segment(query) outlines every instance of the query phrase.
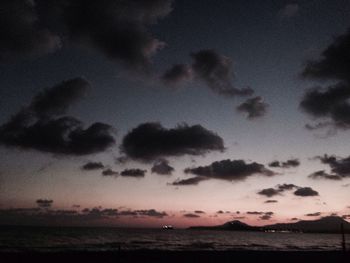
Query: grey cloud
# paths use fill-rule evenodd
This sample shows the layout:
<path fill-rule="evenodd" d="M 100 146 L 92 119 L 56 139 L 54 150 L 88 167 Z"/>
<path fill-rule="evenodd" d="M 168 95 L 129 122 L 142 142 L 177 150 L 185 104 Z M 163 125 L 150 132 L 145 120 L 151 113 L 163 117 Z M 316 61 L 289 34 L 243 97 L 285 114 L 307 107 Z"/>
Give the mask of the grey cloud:
<path fill-rule="evenodd" d="M 320 179 L 337 180 L 341 180 L 344 178 L 338 175 L 332 174 L 330 174 L 328 173 L 323 170 L 318 170 L 320 171 L 317 171 L 309 175 L 308 177 L 314 179 Z"/>
<path fill-rule="evenodd" d="M 250 176 L 255 175 L 271 176 L 275 175 L 275 173 L 265 168 L 264 165 L 255 162 L 251 163 L 247 163 L 243 160 L 232 160 L 226 159 L 228 160 L 217 161 L 207 166 L 202 166 L 191 168 L 186 168 L 185 173 L 193 174 L 199 177 L 209 178 L 214 179 L 219 179 L 231 181 L 238 181 L 243 180 Z"/>
<path fill-rule="evenodd" d="M 124 137 L 121 147 L 121 152 L 125 154 L 130 158 L 147 162 L 169 156 L 196 155 L 203 155 L 211 151 L 224 151 L 224 143 L 221 137 L 215 133 L 206 129 L 200 125 L 188 126 L 187 124 L 183 124 L 171 129 L 164 128 L 160 123 L 144 123 L 133 129 Z"/>
<path fill-rule="evenodd" d="M 105 169 L 107 170 L 103 170 L 102 173 L 103 176 L 117 176 L 119 173 L 118 172 L 111 169 Z"/>
<path fill-rule="evenodd" d="M 168 161 L 164 159 L 161 159 L 154 163 L 153 167 L 151 168 L 151 172 L 154 173 L 156 173 L 162 175 L 171 175 L 172 173 L 175 169 L 171 166 L 170 166 Z"/>
<path fill-rule="evenodd" d="M 126 177 L 144 177 L 146 172 L 147 172 L 146 170 L 136 169 L 127 169 L 123 170 L 120 174 L 121 176 Z"/>
<path fill-rule="evenodd" d="M 262 117 L 267 113 L 267 110 L 269 106 L 269 104 L 265 103 L 262 97 L 258 96 L 256 97 L 247 99 L 246 101 L 241 104 L 236 108 L 238 112 L 246 113 L 248 119 L 254 119 Z"/>
<path fill-rule="evenodd" d="M 319 194 L 318 192 L 309 187 L 302 187 L 298 189 L 294 192 L 294 195 L 304 197 L 314 196 L 318 196 Z"/>
<path fill-rule="evenodd" d="M 19 148 L 26 150 L 34 150 L 63 155 L 83 155 L 95 153 L 103 151 L 115 144 L 114 138 L 111 134 L 113 128 L 107 124 L 97 122 L 84 129 L 82 122 L 73 117 L 63 115 L 70 105 L 80 97 L 89 85 L 85 79 L 79 78 L 75 78 L 63 82 L 35 96 L 29 106 L 24 107 L 7 122 L 0 126 L 0 144 L 8 147 Z"/>
<path fill-rule="evenodd" d="M 300 161 L 297 159 L 290 159 L 283 162 L 277 161 L 273 161 L 268 164 L 269 167 L 280 168 L 289 168 L 296 167 L 300 165 Z"/>

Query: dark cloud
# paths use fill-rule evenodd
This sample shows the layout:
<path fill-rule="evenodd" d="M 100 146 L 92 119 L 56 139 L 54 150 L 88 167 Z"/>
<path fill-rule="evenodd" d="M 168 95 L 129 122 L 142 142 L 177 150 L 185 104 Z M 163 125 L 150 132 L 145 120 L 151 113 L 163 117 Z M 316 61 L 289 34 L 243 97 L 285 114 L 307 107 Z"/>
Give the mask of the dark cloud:
<path fill-rule="evenodd" d="M 300 219 L 298 218 L 292 218 L 289 220 L 294 221 L 298 221 Z"/>
<path fill-rule="evenodd" d="M 195 210 L 194 213 L 199 214 L 205 214 L 205 212 L 201 210 Z"/>
<path fill-rule="evenodd" d="M 239 89 L 234 87 L 233 83 L 234 72 L 233 74 L 232 60 L 229 58 L 220 54 L 216 51 L 212 49 L 206 49 L 191 53 L 190 55 L 193 61 L 191 65 L 185 64 L 177 64 L 173 66 L 163 74 L 162 79 L 166 84 L 177 84 L 185 80 L 194 79 L 204 82 L 213 92 L 226 97 L 245 96 L 250 96 L 255 92 L 250 88 Z"/>
<path fill-rule="evenodd" d="M 171 166 L 170 166 L 168 161 L 164 159 L 161 159 L 154 163 L 153 167 L 151 168 L 151 172 L 154 173 L 156 173 L 162 175 L 171 175 L 172 173 L 175 169 Z"/>
<path fill-rule="evenodd" d="M 85 164 L 80 168 L 83 170 L 92 170 L 103 169 L 104 167 L 104 165 L 100 162 L 89 162 Z"/>
<path fill-rule="evenodd" d="M 0 62 L 8 61 L 22 57 L 34 56 L 46 54 L 54 51 L 60 47 L 61 43 L 60 37 L 38 22 L 39 17 L 36 8 L 36 2 L 28 0 L 4 0 L 0 2 L 0 8 L 1 12 L 0 21 L 1 26 L 0 31 L 1 38 L 0 45 Z"/>
<path fill-rule="evenodd" d="M 292 190 L 299 187 L 293 184 L 280 184 L 273 188 L 269 188 L 263 189 L 257 193 L 260 195 L 263 195 L 267 197 L 272 197 L 278 195 L 279 195 L 285 191 Z"/>
<path fill-rule="evenodd" d="M 350 58 L 350 31 L 348 30 L 345 34 L 338 37 L 321 53 L 321 57 L 317 60 L 311 60 L 307 62 L 303 70 L 302 75 L 306 78 L 310 78 L 320 80 L 331 80 L 338 81 L 337 83 L 324 88 L 317 87 L 310 90 L 305 94 L 300 104 L 301 108 L 307 113 L 316 118 L 322 119 L 327 125 L 330 124 L 337 128 L 348 129 L 350 124 L 350 105 L 348 101 L 350 97 Z M 309 126 L 314 128 L 321 125 L 317 124 L 317 126 Z"/>
<path fill-rule="evenodd" d="M 248 96 L 252 95 L 254 91 L 250 88 L 240 89 L 235 88 L 232 84 L 233 72 L 231 59 L 225 56 L 219 54 L 214 50 L 211 49 L 207 50 L 202 50 L 190 54 L 193 60 L 192 69 L 195 75 L 195 77 L 203 81 L 215 92 L 221 95 L 230 97 L 239 96 Z"/>
<path fill-rule="evenodd" d="M 136 213 L 141 216 L 146 216 L 151 217 L 162 218 L 168 216 L 167 213 L 163 212 L 156 211 L 155 209 L 151 209 L 147 210 L 135 210 Z"/>
<path fill-rule="evenodd" d="M 265 213 L 263 212 L 253 211 L 250 211 L 246 212 L 247 214 L 252 215 L 261 215 Z"/>
<path fill-rule="evenodd" d="M 250 119 L 255 119 L 261 117 L 262 117 L 267 113 L 267 109 L 269 106 L 268 104 L 264 102 L 263 98 L 262 98 L 259 96 L 256 97 L 247 99 L 246 101 L 241 104 L 236 108 L 238 112 L 239 112 L 247 113 L 247 118 Z"/>
<path fill-rule="evenodd" d="M 53 204 L 53 200 L 43 199 L 39 199 L 35 201 L 37 202 L 35 203 L 39 206 L 37 207 L 44 208 L 50 208 L 52 205 Z"/>
<path fill-rule="evenodd" d="M 147 172 L 146 170 L 136 169 L 127 169 L 123 170 L 120 174 L 121 176 L 126 177 L 144 177 L 146 172 Z"/>
<path fill-rule="evenodd" d="M 263 195 L 267 197 L 272 197 L 280 194 L 280 191 L 277 189 L 271 188 L 267 188 L 265 189 L 264 189 L 258 192 L 259 195 Z"/>
<path fill-rule="evenodd" d="M 272 215 L 266 214 L 261 216 L 258 218 L 261 220 L 270 220 L 272 217 Z"/>
<path fill-rule="evenodd" d="M 317 171 L 309 175 L 308 177 L 314 179 L 321 179 L 338 180 L 342 180 L 343 178 L 341 176 L 333 174 L 330 174 L 324 171 L 324 170 L 321 170 Z"/>
<path fill-rule="evenodd" d="M 321 215 L 321 212 L 317 212 L 313 213 L 309 213 L 304 216 L 313 217 L 317 217 Z"/>
<path fill-rule="evenodd" d="M 279 201 L 275 200 L 267 200 L 263 203 L 276 203 Z"/>
<path fill-rule="evenodd" d="M 93 0 L 67 0 L 60 6 L 62 14 L 62 20 L 67 30 L 70 40 L 96 49 L 100 51 L 107 57 L 114 60 L 120 61 L 127 66 L 134 69 L 143 69 L 148 67 L 151 63 L 151 56 L 165 44 L 153 36 L 148 29 L 149 26 L 157 22 L 157 20 L 169 14 L 171 10 L 171 0 L 160 0 L 140 1 L 136 0 L 124 1 L 106 0 L 97 2 Z"/>
<path fill-rule="evenodd" d="M 303 197 L 314 196 L 318 196 L 319 194 L 318 192 L 309 187 L 302 187 L 298 189 L 294 192 L 294 195 Z"/>
<path fill-rule="evenodd" d="M 331 172 L 333 173 L 335 177 L 333 178 L 326 178 L 329 179 L 333 179 L 337 177 L 343 178 L 350 177 L 350 156 L 348 157 L 342 158 L 334 156 L 325 155 L 323 156 L 317 156 L 316 158 L 320 160 L 323 164 L 327 164 L 331 168 Z"/>
<path fill-rule="evenodd" d="M 300 165 L 300 161 L 297 159 L 290 159 L 284 162 L 277 161 L 273 161 L 268 164 L 269 167 L 280 168 L 289 168 L 296 167 Z"/>
<path fill-rule="evenodd" d="M 192 78 L 192 70 L 190 66 L 185 64 L 178 64 L 174 65 L 168 70 L 163 74 L 162 79 L 163 80 L 165 84 L 174 85 L 185 80 L 188 80 Z"/>
<path fill-rule="evenodd" d="M 215 213 L 217 214 L 224 214 L 224 211 L 220 210 Z"/>
<path fill-rule="evenodd" d="M 243 160 L 232 160 L 226 159 L 228 160 L 217 161 L 207 166 L 202 166 L 191 168 L 186 168 L 184 173 L 188 173 L 196 175 L 200 177 L 203 177 L 215 179 L 219 179 L 231 181 L 236 181 L 243 180 L 250 176 L 257 174 L 267 176 L 271 176 L 275 175 L 275 173 L 265 168 L 264 165 L 255 162 L 251 163 L 247 163 Z"/>
<path fill-rule="evenodd" d="M 145 70 L 150 66 L 152 56 L 165 44 L 151 34 L 150 27 L 160 19 L 168 15 L 172 9 L 172 0 L 154 0 L 144 1 L 134 0 L 126 1 L 106 0 L 97 2 L 93 0 L 64 0 L 60 1 L 32 0 L 6 0 L 1 2 L 0 8 L 7 11 L 2 13 L 0 32 L 3 40 L 0 45 L 0 60 L 26 55 L 44 54 L 55 50 L 61 46 L 61 41 L 77 43 L 82 46 L 98 50 L 108 58 L 120 62 L 129 68 L 140 70 Z"/>
<path fill-rule="evenodd" d="M 183 217 L 190 218 L 197 218 L 201 217 L 197 214 L 189 213 L 187 213 L 183 215 Z"/>
<path fill-rule="evenodd" d="M 159 123 L 144 123 L 130 131 L 123 139 L 121 147 L 122 152 L 131 158 L 143 161 L 149 161 L 161 158 L 167 156 L 196 155 L 202 155 L 211 151 L 224 151 L 224 143 L 221 137 L 213 132 L 206 129 L 200 125 L 188 126 L 187 124 L 183 124 L 171 129 L 166 129 Z"/>
<path fill-rule="evenodd" d="M 209 178 L 201 177 L 192 177 L 192 178 L 177 180 L 170 184 L 173 185 L 177 186 L 192 185 L 197 185 L 202 181 L 206 180 Z"/>
<path fill-rule="evenodd" d="M 103 176 L 117 176 L 119 173 L 118 172 L 111 169 L 105 169 L 107 170 L 103 170 L 102 173 Z"/>
<path fill-rule="evenodd" d="M 281 191 L 292 190 L 296 188 L 297 188 L 299 187 L 293 184 L 280 184 L 278 185 L 277 186 L 278 190 Z"/>
<path fill-rule="evenodd" d="M 61 116 L 67 109 L 83 92 L 90 84 L 84 79 L 80 78 L 77 78 L 65 81 L 35 96 L 30 105 L 23 108 L 8 121 L 0 127 L 0 144 L 9 147 L 15 147 L 27 150 L 31 149 L 51 153 L 65 155 L 83 155 L 101 152 L 115 144 L 115 140 L 111 134 L 112 127 L 106 124 L 97 122 L 85 129 L 82 122 L 73 117 L 67 116 Z"/>

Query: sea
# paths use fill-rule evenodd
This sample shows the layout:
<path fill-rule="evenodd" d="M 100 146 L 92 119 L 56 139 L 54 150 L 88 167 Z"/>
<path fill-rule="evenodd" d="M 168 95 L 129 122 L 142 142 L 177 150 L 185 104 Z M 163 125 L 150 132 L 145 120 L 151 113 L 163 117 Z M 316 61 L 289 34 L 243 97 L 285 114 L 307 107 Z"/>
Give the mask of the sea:
<path fill-rule="evenodd" d="M 0 252 L 19 252 L 28 251 L 49 252 L 72 251 L 104 251 L 137 250 L 143 249 L 154 250 L 167 250 L 182 251 L 205 250 L 225 251 L 226 250 L 257 250 L 280 251 L 316 251 L 341 250 L 341 235 L 335 234 L 286 233 L 246 232 L 203 230 L 176 229 L 172 230 L 154 229 L 136 229 L 116 228 L 94 227 L 0 227 Z M 345 236 L 349 242 L 350 235 Z"/>

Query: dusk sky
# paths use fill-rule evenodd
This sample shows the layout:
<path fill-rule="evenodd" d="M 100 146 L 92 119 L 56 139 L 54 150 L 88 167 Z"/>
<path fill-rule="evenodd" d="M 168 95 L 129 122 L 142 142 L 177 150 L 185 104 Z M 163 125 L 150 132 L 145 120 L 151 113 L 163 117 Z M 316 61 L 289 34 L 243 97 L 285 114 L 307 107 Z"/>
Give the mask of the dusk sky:
<path fill-rule="evenodd" d="M 3 0 L 0 4 L 0 224 L 110 225 L 140 227 L 170 224 L 180 227 L 195 225 L 214 225 L 237 219 L 252 224 L 259 225 L 303 219 L 313 219 L 334 214 L 350 220 L 350 103 L 350 0 L 302 0 L 298 1 L 276 0 L 204 0 L 198 1 L 172 0 Z"/>

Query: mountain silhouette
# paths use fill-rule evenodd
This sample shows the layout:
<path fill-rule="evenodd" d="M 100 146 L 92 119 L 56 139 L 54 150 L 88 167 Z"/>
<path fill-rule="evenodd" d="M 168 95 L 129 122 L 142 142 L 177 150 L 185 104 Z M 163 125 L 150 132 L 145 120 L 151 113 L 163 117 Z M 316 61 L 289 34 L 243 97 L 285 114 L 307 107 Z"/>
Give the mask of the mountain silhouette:
<path fill-rule="evenodd" d="M 340 217 L 334 216 L 329 216 L 314 220 L 303 220 L 293 223 L 283 223 L 261 226 L 253 226 L 249 225 L 237 220 L 231 221 L 226 223 L 222 225 L 212 226 L 193 226 L 188 229 L 194 230 L 216 230 L 239 231 L 289 231 L 293 232 L 314 233 L 341 233 L 341 225 L 343 224 L 345 233 L 350 233 L 350 223 Z"/>

